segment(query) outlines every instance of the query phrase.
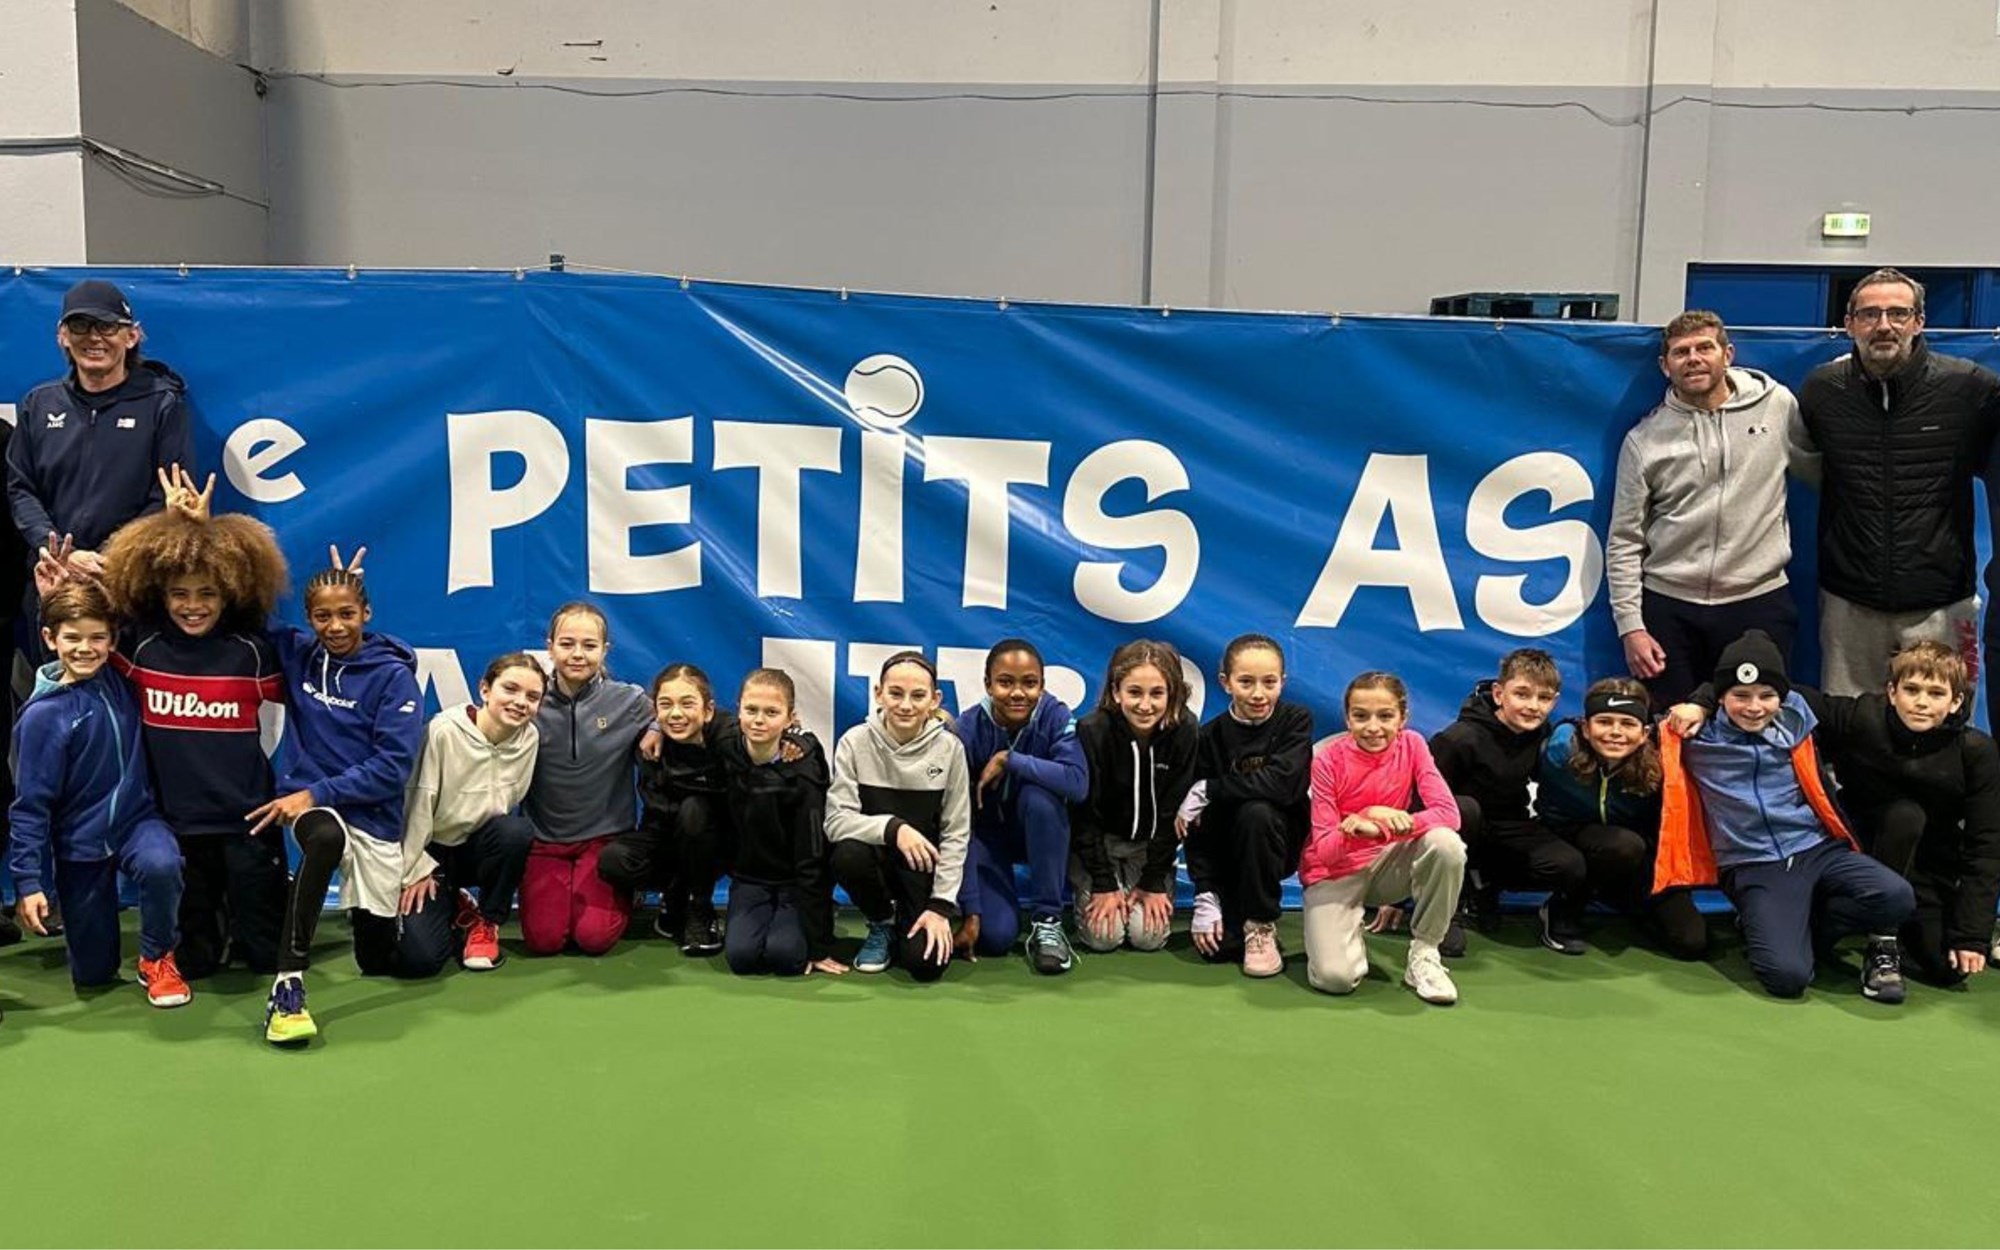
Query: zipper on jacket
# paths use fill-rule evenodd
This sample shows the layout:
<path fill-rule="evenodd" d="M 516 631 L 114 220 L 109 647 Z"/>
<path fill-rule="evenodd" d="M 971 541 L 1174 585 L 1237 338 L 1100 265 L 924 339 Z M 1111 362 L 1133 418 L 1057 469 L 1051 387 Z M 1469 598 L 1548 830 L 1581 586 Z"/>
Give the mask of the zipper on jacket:
<path fill-rule="evenodd" d="M 1884 378 L 1881 384 L 1883 417 L 1882 438 L 1884 473 L 1881 479 L 1885 512 L 1884 535 L 1887 541 L 1883 545 L 1880 584 L 1885 587 L 1893 584 L 1892 570 L 1895 564 L 1895 550 L 1897 545 L 1896 494 L 1894 487 L 1896 471 L 1893 455 L 1892 427 L 1893 423 L 1892 400 L 1889 379 Z"/>
<path fill-rule="evenodd" d="M 1753 793 L 1756 799 L 1761 819 L 1765 823 L 1767 837 L 1772 841 L 1774 853 L 1783 856 L 1782 845 L 1772 825 L 1762 792 L 1761 771 L 1761 754 L 1753 749 L 1752 757 L 1753 771 Z"/>
<path fill-rule="evenodd" d="M 117 780 L 113 787 L 110 804 L 108 822 L 110 831 L 107 835 L 107 847 L 111 836 L 115 835 L 119 797 L 126 780 L 124 771 L 126 760 L 118 718 L 109 698 L 100 687 L 95 693 L 105 709 L 113 735 L 116 755 Z"/>
<path fill-rule="evenodd" d="M 1601 824 L 1609 825 L 1608 812 L 1608 797 L 1609 777 L 1600 766 L 1600 779 L 1598 801 Z"/>

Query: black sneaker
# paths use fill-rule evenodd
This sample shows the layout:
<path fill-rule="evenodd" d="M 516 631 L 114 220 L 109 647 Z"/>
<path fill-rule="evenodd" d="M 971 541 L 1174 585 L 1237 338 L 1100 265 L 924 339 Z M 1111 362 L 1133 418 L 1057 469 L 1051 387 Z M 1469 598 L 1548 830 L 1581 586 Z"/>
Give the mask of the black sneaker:
<path fill-rule="evenodd" d="M 1540 927 L 1540 942 L 1547 948 L 1567 956 L 1581 956 L 1587 952 L 1587 947 L 1583 940 L 1573 932 L 1563 917 L 1555 915 L 1550 902 L 1544 901 L 1538 912 Z"/>
<path fill-rule="evenodd" d="M 653 930 L 656 936 L 671 941 L 678 942 L 683 934 L 687 913 L 687 903 L 673 904 L 663 901 L 653 920 Z"/>
<path fill-rule="evenodd" d="M 691 909 L 683 927 L 680 940 L 680 950 L 685 956 L 708 956 L 719 952 L 723 947 L 721 923 L 713 910 Z"/>
<path fill-rule="evenodd" d="M 1043 919 L 1032 922 L 1026 948 L 1027 959 L 1034 972 L 1045 975 L 1060 975 L 1070 970 L 1074 963 L 1074 952 L 1064 932 L 1060 919 Z"/>
<path fill-rule="evenodd" d="M 21 942 L 24 937 L 24 930 L 9 916 L 0 915 L 0 947 L 10 946 Z"/>
<path fill-rule="evenodd" d="M 1861 992 L 1865 998 L 1890 1005 L 1902 1004 L 1906 996 L 1906 989 L 1901 970 L 1899 943 L 1895 938 L 1874 938 L 1868 942 L 1861 978 Z"/>
<path fill-rule="evenodd" d="M 1462 890 L 1458 917 L 1463 925 L 1487 935 L 1497 932 L 1501 923 L 1500 891 L 1497 886 L 1474 883 Z"/>
<path fill-rule="evenodd" d="M 1463 957 L 1466 951 L 1467 939 L 1465 929 L 1460 915 L 1454 915 L 1448 926 L 1446 933 L 1438 945 L 1438 949 L 1443 958 L 1454 959 Z"/>

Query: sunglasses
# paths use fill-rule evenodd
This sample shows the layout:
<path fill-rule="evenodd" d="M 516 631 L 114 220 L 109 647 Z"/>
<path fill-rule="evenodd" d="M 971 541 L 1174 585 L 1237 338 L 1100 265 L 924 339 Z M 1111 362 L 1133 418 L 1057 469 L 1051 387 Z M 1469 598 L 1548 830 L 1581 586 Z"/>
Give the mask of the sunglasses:
<path fill-rule="evenodd" d="M 111 336 L 129 327 L 131 323 L 120 321 L 107 321 L 85 316 L 75 316 L 62 320 L 62 327 L 71 337 Z"/>

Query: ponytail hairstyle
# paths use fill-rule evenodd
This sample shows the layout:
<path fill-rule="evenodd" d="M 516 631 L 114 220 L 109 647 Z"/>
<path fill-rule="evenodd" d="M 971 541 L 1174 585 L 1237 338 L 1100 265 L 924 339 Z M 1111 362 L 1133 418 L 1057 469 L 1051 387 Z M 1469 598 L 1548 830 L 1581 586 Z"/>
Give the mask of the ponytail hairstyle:
<path fill-rule="evenodd" d="M 750 671 L 745 677 L 739 688 L 739 705 L 745 692 L 753 685 L 761 685 L 775 689 L 783 695 L 788 710 L 796 714 L 796 690 L 793 678 L 784 669 L 769 667 L 760 667 Z"/>
<path fill-rule="evenodd" d="M 1188 691 L 1179 653 L 1170 643 L 1142 638 L 1119 646 L 1111 655 L 1097 708 L 1109 715 L 1121 714 L 1116 695 L 1123 681 L 1138 667 L 1150 665 L 1162 673 L 1167 689 L 1167 707 L 1160 720 L 1160 727 L 1165 728 L 1178 724 L 1186 711 Z"/>
<path fill-rule="evenodd" d="M 887 681 L 887 675 L 893 668 L 905 664 L 916 665 L 926 672 L 930 680 L 934 694 L 940 697 L 939 705 L 933 708 L 933 718 L 943 723 L 955 735 L 957 731 L 956 721 L 943 707 L 941 701 L 941 688 L 936 666 L 921 650 L 898 651 L 885 659 L 878 672 L 877 686 Z M 993 656 L 989 653 L 989 667 Z"/>
<path fill-rule="evenodd" d="M 649 699 L 656 704 L 661 688 L 670 681 L 683 680 L 694 686 L 711 709 L 715 706 L 712 683 L 704 670 L 691 663 L 677 662 L 664 667 L 652 680 L 649 692 Z"/>
<path fill-rule="evenodd" d="M 1582 783 L 1591 784 L 1602 778 L 1615 779 L 1620 788 L 1630 795 L 1645 797 L 1660 793 L 1663 782 L 1663 765 L 1650 719 L 1651 699 L 1646 687 L 1633 678 L 1615 676 L 1598 680 L 1587 689 L 1585 698 L 1586 714 L 1576 733 L 1567 765 L 1570 774 Z M 1608 767 L 1590 744 L 1585 731 L 1593 702 L 1606 697 L 1637 700 L 1641 714 L 1637 717 L 1645 727 L 1645 735 L 1637 750 L 1623 762 Z"/>
<path fill-rule="evenodd" d="M 1245 651 L 1259 648 L 1271 651 L 1277 658 L 1281 673 L 1285 671 L 1286 665 L 1283 647 L 1273 638 L 1264 634 L 1248 633 L 1234 638 L 1227 646 L 1222 657 L 1221 675 L 1226 678 L 1240 654 Z"/>
<path fill-rule="evenodd" d="M 581 600 L 573 600 L 560 605 L 550 617 L 546 638 L 552 649 L 557 629 L 566 618 L 573 616 L 586 616 L 597 622 L 603 647 L 599 662 L 599 676 L 608 681 L 612 676 L 607 659 L 603 653 L 608 653 L 612 640 L 608 620 L 603 610 L 593 603 Z"/>
<path fill-rule="evenodd" d="M 1387 692 L 1396 702 L 1400 713 L 1407 721 L 1409 706 L 1407 686 L 1401 678 L 1390 672 L 1382 670 L 1370 670 L 1360 674 L 1350 681 L 1342 696 L 1343 711 L 1357 691 L 1375 689 Z"/>

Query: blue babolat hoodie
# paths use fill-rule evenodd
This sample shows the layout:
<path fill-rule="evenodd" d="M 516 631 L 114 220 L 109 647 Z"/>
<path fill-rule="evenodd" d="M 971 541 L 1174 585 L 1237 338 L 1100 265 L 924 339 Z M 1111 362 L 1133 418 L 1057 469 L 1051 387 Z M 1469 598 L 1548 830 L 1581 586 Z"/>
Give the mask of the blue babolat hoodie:
<path fill-rule="evenodd" d="M 107 664 L 94 677 L 68 686 L 60 683 L 61 665 L 51 662 L 38 671 L 35 689 L 20 713 L 13 735 L 19 771 L 15 798 L 9 810 L 12 837 L 8 866 L 19 894 L 46 893 L 51 858 L 72 862 L 97 862 L 116 855 L 139 822 L 157 817 L 140 736 L 139 705 L 130 684 Z"/>
<path fill-rule="evenodd" d="M 1787 692 L 1777 714 L 1760 733 L 1752 734 L 1737 727 L 1719 708 L 1682 747 L 1682 762 L 1689 777 L 1697 786 L 1716 864 L 1720 868 L 1785 860 L 1812 849 L 1831 836 L 1808 801 L 1793 762 L 1793 752 L 1814 730 L 1818 722 L 1804 698 L 1795 690 Z"/>
<path fill-rule="evenodd" d="M 957 728 L 967 756 L 970 784 L 975 788 L 989 760 L 1002 749 L 1008 752 L 1004 776 L 997 793 L 1002 802 L 978 803 L 973 822 L 974 836 L 1000 825 L 1016 782 L 1023 780 L 1048 789 L 1068 804 L 1082 801 L 1089 792 L 1089 774 L 1082 746 L 1076 735 L 1074 715 L 1066 704 L 1044 691 L 1022 728 L 1010 734 L 999 726 L 992 715 L 990 700 L 984 699 L 961 715 Z"/>
<path fill-rule="evenodd" d="M 280 793 L 309 790 L 316 804 L 336 808 L 351 826 L 385 842 L 402 842 L 404 793 L 422 747 L 426 723 L 412 649 L 397 638 L 368 632 L 353 656 L 335 658 L 308 632 L 280 627 L 271 633 L 285 676 L 289 709 L 285 773 L 279 785 Z"/>

